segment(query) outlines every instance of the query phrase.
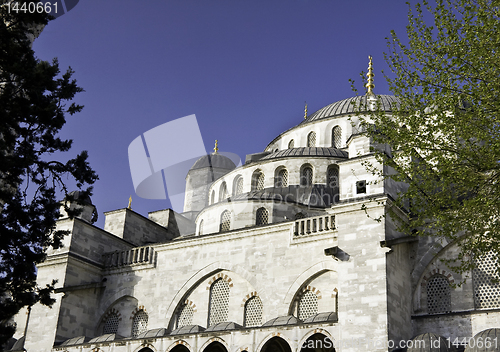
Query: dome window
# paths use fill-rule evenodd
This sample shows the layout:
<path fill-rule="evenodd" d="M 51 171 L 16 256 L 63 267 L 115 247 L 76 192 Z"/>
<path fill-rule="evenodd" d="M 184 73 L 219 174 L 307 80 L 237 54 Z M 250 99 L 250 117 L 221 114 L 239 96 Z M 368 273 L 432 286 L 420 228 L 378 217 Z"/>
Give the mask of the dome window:
<path fill-rule="evenodd" d="M 316 133 L 314 132 L 310 132 L 307 137 L 307 147 L 315 147 L 316 145 Z"/>
<path fill-rule="evenodd" d="M 199 226 L 199 230 L 198 233 L 199 235 L 203 235 L 203 231 L 204 223 L 202 219 Z"/>
<path fill-rule="evenodd" d="M 268 224 L 269 216 L 269 214 L 267 209 L 263 207 L 257 209 L 256 216 L 256 225 L 263 225 Z"/>
<path fill-rule="evenodd" d="M 335 126 L 332 130 L 332 147 L 337 149 L 341 148 L 342 144 L 342 131 L 340 126 Z"/>
<path fill-rule="evenodd" d="M 301 174 L 300 181 L 301 186 L 306 186 L 304 187 L 311 186 L 313 183 L 313 172 L 312 167 L 308 165 L 308 166 L 303 167 L 302 170 Z"/>
<path fill-rule="evenodd" d="M 226 210 L 221 214 L 220 227 L 220 232 L 222 232 L 229 231 L 231 226 L 231 215 L 229 211 L 227 210 Z"/>
<path fill-rule="evenodd" d="M 233 185 L 233 191 L 234 197 L 243 193 L 243 179 L 240 175 L 236 177 L 234 182 Z"/>
<path fill-rule="evenodd" d="M 288 145 L 288 149 L 290 149 L 294 148 L 294 141 L 293 139 L 289 141 Z"/>
<path fill-rule="evenodd" d="M 338 167 L 334 165 L 330 165 L 327 172 L 327 186 L 330 188 L 334 189 L 338 187 L 339 183 L 339 174 Z"/>
<path fill-rule="evenodd" d="M 210 204 L 214 204 L 215 202 L 215 191 L 213 190 L 211 194 Z"/>
<path fill-rule="evenodd" d="M 264 188 L 265 176 L 263 172 L 259 170 L 257 170 L 253 173 L 252 182 L 252 189 L 255 190 L 263 190 Z"/>
<path fill-rule="evenodd" d="M 277 188 L 281 188 L 288 187 L 288 174 L 287 169 L 283 168 L 279 170 L 277 175 L 276 178 L 275 187 Z"/>
<path fill-rule="evenodd" d="M 219 201 L 222 201 L 228 198 L 227 186 L 225 181 L 223 181 L 220 187 L 219 194 Z"/>

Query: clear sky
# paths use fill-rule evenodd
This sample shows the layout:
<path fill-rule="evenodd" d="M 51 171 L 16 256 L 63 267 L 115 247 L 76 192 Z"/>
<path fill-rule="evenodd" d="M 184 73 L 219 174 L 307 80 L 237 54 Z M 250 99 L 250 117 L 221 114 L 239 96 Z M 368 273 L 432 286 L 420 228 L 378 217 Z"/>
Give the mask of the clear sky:
<path fill-rule="evenodd" d="M 86 106 L 82 112 L 69 118 L 61 136 L 74 139 L 73 151 L 88 150 L 91 164 L 100 177 L 94 187 L 93 201 L 99 212 L 98 226 L 103 226 L 104 212 L 127 207 L 129 195 L 133 197 L 132 209 L 145 216 L 151 211 L 169 208 L 169 200 L 146 200 L 135 195 L 128 162 L 128 146 L 137 136 L 163 123 L 192 114 L 196 115 L 207 151 L 212 151 L 215 138 L 219 140 L 219 150 L 236 153 L 244 160 L 246 154 L 260 152 L 281 132 L 301 122 L 303 118 L 305 100 L 311 113 L 333 102 L 353 96 L 348 78 L 356 79 L 361 90 L 359 72 L 367 70 L 368 55 L 372 55 L 375 69 L 375 94 L 390 94 L 380 70 L 389 71 L 382 54 L 387 48 L 385 39 L 393 29 L 404 38 L 408 7 L 403 0 L 154 0 L 143 1 L 115 0 L 82 0 L 70 11 L 50 23 L 32 46 L 40 59 L 47 60 L 58 57 L 62 71 L 71 66 L 75 71 L 74 77 L 85 90 L 75 101 Z M 175 153 L 180 150 L 165 150 Z"/>

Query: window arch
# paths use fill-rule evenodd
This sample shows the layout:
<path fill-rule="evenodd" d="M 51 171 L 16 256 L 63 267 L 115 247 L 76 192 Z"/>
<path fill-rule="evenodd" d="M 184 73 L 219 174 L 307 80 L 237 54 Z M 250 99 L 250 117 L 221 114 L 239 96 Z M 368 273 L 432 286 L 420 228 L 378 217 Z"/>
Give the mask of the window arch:
<path fill-rule="evenodd" d="M 120 318 L 117 313 L 112 312 L 107 318 L 104 324 L 103 329 L 103 334 L 117 334 Z"/>
<path fill-rule="evenodd" d="M 294 141 L 295 140 L 291 139 L 288 144 L 288 149 L 290 149 L 294 148 Z"/>
<path fill-rule="evenodd" d="M 305 290 L 299 299 L 297 309 L 298 319 L 304 320 L 318 313 L 318 298 L 316 294 L 309 290 Z"/>
<path fill-rule="evenodd" d="M 136 337 L 140 334 L 148 330 L 148 317 L 147 313 L 143 310 L 139 310 L 134 316 L 132 324 L 132 329 L 131 333 L 132 337 Z"/>
<path fill-rule="evenodd" d="M 263 207 L 260 208 L 256 210 L 256 225 L 263 225 L 268 224 L 269 218 L 269 214 L 267 209 Z"/>
<path fill-rule="evenodd" d="M 222 278 L 215 281 L 210 287 L 209 308 L 208 326 L 214 325 L 218 323 L 227 321 L 228 317 L 229 307 L 229 297 L 230 289 L 229 284 Z"/>
<path fill-rule="evenodd" d="M 176 323 L 176 328 L 180 328 L 184 326 L 192 325 L 193 316 L 194 314 L 194 310 L 193 306 L 187 303 L 185 303 L 180 307 L 179 311 L 178 316 Z"/>
<path fill-rule="evenodd" d="M 235 179 L 233 183 L 233 196 L 237 196 L 243 193 L 243 179 L 241 175 L 238 175 Z"/>
<path fill-rule="evenodd" d="M 342 130 L 340 126 L 335 126 L 332 130 L 332 147 L 335 148 L 341 148 L 342 144 Z"/>
<path fill-rule="evenodd" d="M 307 164 L 303 166 L 301 170 L 300 182 L 301 186 L 311 186 L 313 183 L 313 170 L 311 165 Z"/>
<path fill-rule="evenodd" d="M 219 192 L 219 201 L 222 201 L 228 198 L 227 186 L 225 181 L 223 181 L 220 187 Z"/>
<path fill-rule="evenodd" d="M 252 179 L 252 189 L 255 190 L 262 190 L 264 189 L 265 177 L 264 173 L 260 170 L 256 170 L 253 174 Z"/>
<path fill-rule="evenodd" d="M 222 212 L 220 220 L 220 232 L 222 232 L 229 231 L 231 226 L 231 213 L 227 210 L 226 210 Z"/>
<path fill-rule="evenodd" d="M 444 276 L 440 274 L 432 275 L 427 284 L 427 308 L 429 314 L 438 313 L 442 313 L 451 311 L 451 292 L 449 283 L 448 279 Z"/>
<path fill-rule="evenodd" d="M 215 203 L 215 190 L 212 190 L 210 201 L 210 203 L 211 205 Z"/>
<path fill-rule="evenodd" d="M 275 187 L 277 188 L 281 188 L 288 187 L 288 172 L 286 168 L 281 168 L 277 170 L 275 181 Z"/>
<path fill-rule="evenodd" d="M 316 133 L 313 131 L 309 133 L 307 137 L 307 147 L 315 147 L 316 145 Z"/>
<path fill-rule="evenodd" d="M 245 305 L 244 312 L 244 327 L 254 327 L 262 325 L 262 315 L 263 305 L 261 300 L 258 296 L 254 296 L 247 301 Z"/>
<path fill-rule="evenodd" d="M 203 235 L 204 226 L 204 222 L 202 219 L 199 225 L 199 228 L 198 235 Z"/>

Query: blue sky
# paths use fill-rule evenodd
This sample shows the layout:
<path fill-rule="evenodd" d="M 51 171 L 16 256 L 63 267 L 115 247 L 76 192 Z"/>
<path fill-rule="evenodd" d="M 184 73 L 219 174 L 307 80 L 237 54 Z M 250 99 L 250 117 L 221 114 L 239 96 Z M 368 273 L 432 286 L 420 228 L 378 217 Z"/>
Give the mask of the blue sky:
<path fill-rule="evenodd" d="M 126 0 L 83 0 L 66 14 L 49 23 L 33 46 L 36 54 L 42 61 L 58 57 L 62 71 L 71 66 L 75 71 L 74 77 L 85 90 L 74 101 L 85 106 L 82 112 L 69 118 L 61 136 L 74 139 L 73 151 L 88 150 L 91 164 L 101 178 L 94 186 L 93 201 L 99 212 L 98 226 L 103 226 L 103 212 L 127 207 L 129 195 L 133 197 L 132 208 L 141 214 L 170 207 L 168 200 L 144 200 L 135 195 L 128 162 L 128 146 L 138 136 L 150 129 L 169 121 L 192 114 L 196 115 L 207 151 L 212 151 L 215 138 L 219 140 L 220 150 L 238 154 L 243 160 L 246 154 L 260 152 L 279 133 L 301 122 L 306 100 L 311 113 L 329 104 L 353 95 L 348 78 L 356 79 L 361 90 L 359 73 L 367 68 L 369 54 L 374 57 L 376 94 L 390 94 L 380 71 L 389 71 L 382 54 L 387 48 L 385 39 L 392 29 L 404 38 L 408 7 L 403 0 L 153 0 L 139 2 Z"/>

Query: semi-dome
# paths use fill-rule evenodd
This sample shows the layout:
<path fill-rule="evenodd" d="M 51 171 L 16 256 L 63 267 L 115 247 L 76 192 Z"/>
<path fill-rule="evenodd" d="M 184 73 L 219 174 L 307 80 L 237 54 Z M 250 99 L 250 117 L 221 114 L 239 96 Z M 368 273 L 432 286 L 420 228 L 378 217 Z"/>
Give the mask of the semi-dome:
<path fill-rule="evenodd" d="M 367 101 L 367 95 L 357 96 L 338 101 L 324 107 L 315 112 L 307 117 L 301 124 L 307 123 L 313 121 L 338 115 L 342 115 L 351 113 L 355 113 L 357 108 L 360 106 L 368 106 Z M 392 110 L 393 103 L 399 105 L 400 101 L 397 97 L 390 95 L 376 95 L 381 105 L 381 109 L 387 112 Z"/>
<path fill-rule="evenodd" d="M 213 153 L 211 154 L 205 155 L 198 159 L 191 168 L 190 170 L 200 169 L 208 167 L 225 169 L 230 170 L 237 168 L 233 161 L 229 158 L 225 156 L 218 153 Z"/>

